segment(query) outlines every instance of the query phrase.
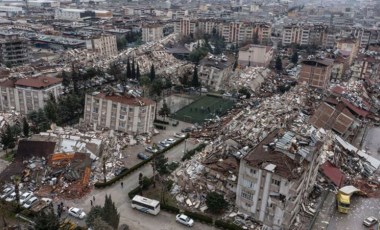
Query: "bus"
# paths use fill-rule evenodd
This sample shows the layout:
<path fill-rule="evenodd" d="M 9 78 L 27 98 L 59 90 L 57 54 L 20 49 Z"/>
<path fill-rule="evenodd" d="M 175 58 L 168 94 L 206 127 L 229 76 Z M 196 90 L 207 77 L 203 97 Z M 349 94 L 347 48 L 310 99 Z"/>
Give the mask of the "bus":
<path fill-rule="evenodd" d="M 159 213 L 160 209 L 160 205 L 159 201 L 147 198 L 137 195 L 135 195 L 132 200 L 132 208 L 134 208 L 140 211 L 152 214 L 152 215 L 156 215 Z"/>

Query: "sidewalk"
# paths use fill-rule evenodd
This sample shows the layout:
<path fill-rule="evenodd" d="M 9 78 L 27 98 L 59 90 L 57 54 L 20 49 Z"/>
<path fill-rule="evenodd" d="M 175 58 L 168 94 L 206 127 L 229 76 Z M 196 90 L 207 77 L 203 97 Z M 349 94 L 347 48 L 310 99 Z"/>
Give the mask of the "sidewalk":
<path fill-rule="evenodd" d="M 332 217 L 332 215 L 335 209 L 335 194 L 332 192 L 328 191 L 328 193 L 326 199 L 325 199 L 319 212 L 317 215 L 318 215 L 315 220 L 314 224 L 312 225 L 310 229 L 314 230 L 318 230 L 327 229 L 327 228 Z"/>

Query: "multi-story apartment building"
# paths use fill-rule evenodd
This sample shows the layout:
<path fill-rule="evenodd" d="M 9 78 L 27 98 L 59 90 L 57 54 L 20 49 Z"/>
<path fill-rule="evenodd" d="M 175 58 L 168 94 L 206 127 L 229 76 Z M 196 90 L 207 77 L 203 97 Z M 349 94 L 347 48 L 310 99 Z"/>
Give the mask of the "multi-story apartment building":
<path fill-rule="evenodd" d="M 147 42 L 157 41 L 163 38 L 163 26 L 159 24 L 150 24 L 148 25 L 143 25 L 142 28 L 142 41 Z"/>
<path fill-rule="evenodd" d="M 227 22 L 220 20 L 211 19 L 207 19 L 191 20 L 187 18 L 183 18 L 175 22 L 174 32 L 184 36 L 197 32 L 209 34 L 216 32 L 225 39 L 225 41 L 229 43 L 240 44 L 247 42 L 251 42 L 256 35 L 258 42 L 262 43 L 269 42 L 271 34 L 272 28 L 270 24 L 265 23 L 261 22 L 257 23 L 235 22 Z"/>
<path fill-rule="evenodd" d="M 108 128 L 119 131 L 137 134 L 138 133 L 145 133 L 152 131 L 156 107 L 155 102 L 147 98 L 129 96 L 108 94 L 97 92 L 91 94 L 87 94 L 85 99 L 84 122 L 90 125 L 94 125 L 94 128 Z"/>
<path fill-rule="evenodd" d="M 269 46 L 255 45 L 249 44 L 245 46 L 241 48 L 240 47 L 238 58 L 238 63 L 240 67 L 244 67 L 249 66 L 256 67 L 260 66 L 267 67 L 272 59 L 273 57 L 273 48 Z"/>
<path fill-rule="evenodd" d="M 45 103 L 51 93 L 56 99 L 61 95 L 62 91 L 62 79 L 50 77 L 34 77 L 32 78 L 25 78 L 17 80 L 6 80 L 0 83 L 0 107 L 2 111 L 8 111 L 12 109 L 19 112 L 23 114 L 27 114 L 31 111 L 39 109 L 44 107 Z"/>
<path fill-rule="evenodd" d="M 115 56 L 118 54 L 117 47 L 116 36 L 114 35 L 99 35 L 101 36 L 94 37 L 89 40 L 86 41 L 86 48 L 92 50 L 93 50 L 101 55 L 101 56 L 106 57 L 110 57 Z"/>
<path fill-rule="evenodd" d="M 22 38 L 17 34 L 6 31 L 0 31 L 0 60 L 2 64 L 8 65 L 10 66 L 21 65 L 29 62 L 29 46 L 28 41 Z"/>
<path fill-rule="evenodd" d="M 282 44 L 285 45 L 297 44 L 306 46 L 307 45 L 323 45 L 323 41 L 326 39 L 327 33 L 327 26 L 323 25 L 305 24 L 292 24 L 290 25 L 284 26 L 282 38 Z"/>
<path fill-rule="evenodd" d="M 289 229 L 301 208 L 301 204 L 312 190 L 317 176 L 320 162 L 319 158 L 322 144 L 310 136 L 299 135 L 290 131 L 283 132 L 275 130 L 266 137 L 240 161 L 240 164 L 236 197 L 236 204 L 239 209 L 239 211 L 249 215 L 269 229 Z"/>
<path fill-rule="evenodd" d="M 180 34 L 182 36 L 187 36 L 196 32 L 196 21 L 188 18 L 182 18 L 174 22 L 174 33 Z"/>
<path fill-rule="evenodd" d="M 221 87 L 223 83 L 227 80 L 231 73 L 233 64 L 233 60 L 232 58 L 228 59 L 227 58 L 223 60 L 213 58 L 209 58 L 207 57 L 200 61 L 199 66 L 198 72 L 199 80 L 201 81 L 201 85 L 213 90 L 214 91 L 218 91 Z"/>
<path fill-rule="evenodd" d="M 351 38 L 344 38 L 337 41 L 337 48 L 341 53 L 349 58 L 348 65 L 349 63 L 349 67 L 353 62 L 354 58 L 356 58 L 357 55 L 359 50 L 359 39 Z"/>
<path fill-rule="evenodd" d="M 103 18 L 107 19 L 108 18 L 112 18 L 112 14 L 113 15 L 111 11 L 99 10 L 95 10 L 75 9 L 64 8 L 60 8 L 55 10 L 55 19 L 66 20 L 73 21 L 77 21 L 82 20 L 89 17 L 92 18 Z"/>
<path fill-rule="evenodd" d="M 306 84 L 312 87 L 314 87 L 322 89 L 326 89 L 330 80 L 332 69 L 333 64 L 333 60 L 331 59 L 316 59 L 314 60 L 308 60 L 302 61 L 300 74 L 299 75 L 298 83 L 301 84 Z"/>
<path fill-rule="evenodd" d="M 369 79 L 378 80 L 379 78 L 378 74 L 380 69 L 380 60 L 379 60 L 372 56 L 360 55 L 359 56 L 353 63 L 353 64 L 350 69 L 351 71 L 351 77 L 357 80 L 364 79 Z"/>

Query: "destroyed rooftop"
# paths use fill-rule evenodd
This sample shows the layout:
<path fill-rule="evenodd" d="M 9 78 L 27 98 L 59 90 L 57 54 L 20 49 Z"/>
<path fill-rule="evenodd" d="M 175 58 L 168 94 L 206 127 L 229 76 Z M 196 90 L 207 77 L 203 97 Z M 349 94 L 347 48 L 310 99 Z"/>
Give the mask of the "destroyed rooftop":
<path fill-rule="evenodd" d="M 0 86 L 14 88 L 15 86 L 24 87 L 28 87 L 37 88 L 39 89 L 48 87 L 62 82 L 62 79 L 58 78 L 51 77 L 47 77 L 41 76 L 43 77 L 24 78 L 16 80 L 12 80 L 8 79 L 0 83 Z"/>
<path fill-rule="evenodd" d="M 317 152 L 313 150 L 318 149 L 323 145 L 318 141 L 315 149 L 302 148 L 300 146 L 306 144 L 308 148 L 309 143 L 303 140 L 298 141 L 297 145 L 294 141 L 295 134 L 291 132 L 287 132 L 282 135 L 280 129 L 276 129 L 265 137 L 257 146 L 244 157 L 244 160 L 251 166 L 267 170 L 290 180 L 300 178 L 303 174 L 296 171 L 299 168 L 305 167 L 308 161 L 310 161 L 311 155 Z M 301 160 L 301 159 L 302 157 L 309 160 L 305 161 Z M 287 144 L 290 144 L 288 148 Z"/>

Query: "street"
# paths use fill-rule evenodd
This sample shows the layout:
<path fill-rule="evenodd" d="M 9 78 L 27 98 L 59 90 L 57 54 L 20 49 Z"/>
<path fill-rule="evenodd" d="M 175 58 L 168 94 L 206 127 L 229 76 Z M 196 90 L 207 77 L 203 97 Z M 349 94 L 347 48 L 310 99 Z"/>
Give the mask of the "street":
<path fill-rule="evenodd" d="M 137 187 L 138 185 L 138 176 L 140 172 L 145 176 L 151 177 L 153 173 L 151 165 L 148 164 L 123 179 L 124 187 L 121 188 L 120 181 L 112 186 L 102 189 L 95 189 L 88 195 L 81 199 L 68 201 L 63 202 L 65 206 L 72 206 L 82 208 L 87 214 L 91 208 L 90 200 L 95 197 L 94 205 L 103 205 L 105 196 L 106 194 L 111 195 L 114 202 L 120 213 L 120 224 L 126 224 L 130 226 L 130 229 L 136 230 L 163 229 L 161 230 L 180 229 L 188 229 L 188 227 L 175 223 L 175 215 L 161 211 L 158 216 L 154 216 L 140 212 L 131 208 L 130 201 L 127 195 L 129 191 Z M 169 158 L 169 161 L 176 161 L 180 162 L 185 146 L 185 142 L 182 143 L 169 150 L 165 155 Z M 195 222 L 195 224 L 192 229 L 215 229 L 214 227 Z M 189 139 L 186 142 L 186 149 L 190 150 L 196 146 L 195 140 Z M 84 226 L 84 220 L 78 221 L 80 220 L 69 217 L 74 222 Z"/>

